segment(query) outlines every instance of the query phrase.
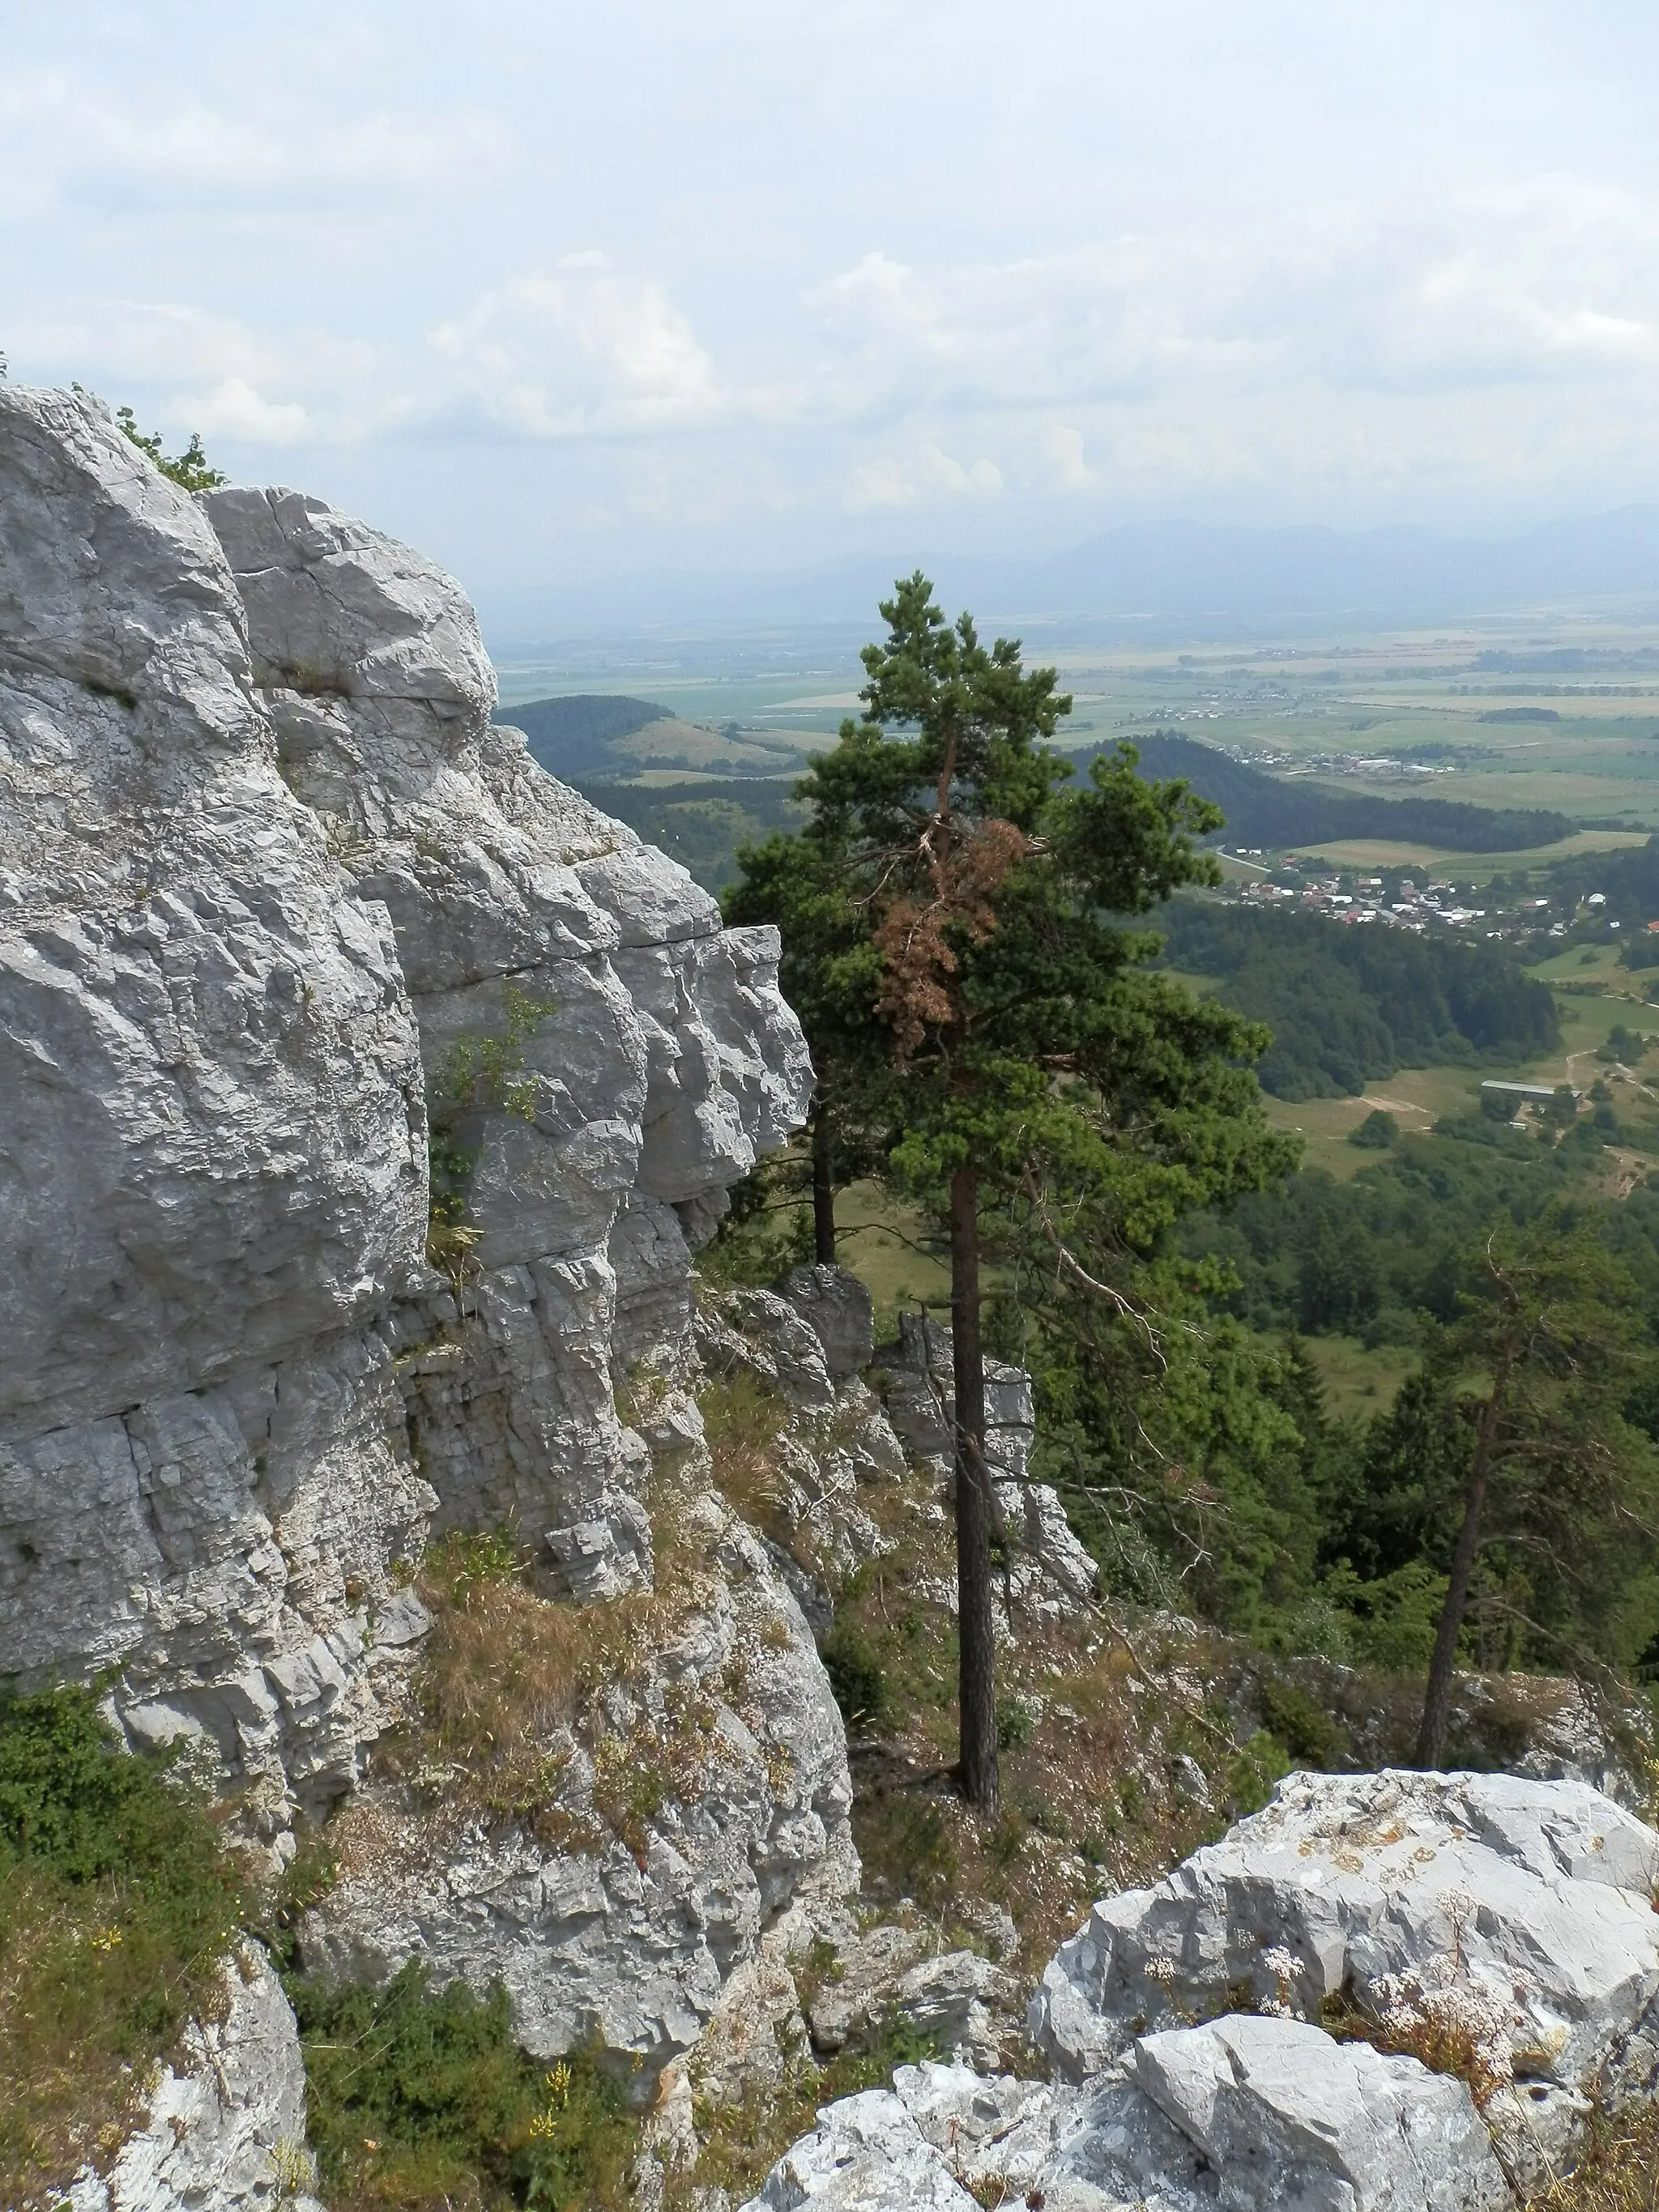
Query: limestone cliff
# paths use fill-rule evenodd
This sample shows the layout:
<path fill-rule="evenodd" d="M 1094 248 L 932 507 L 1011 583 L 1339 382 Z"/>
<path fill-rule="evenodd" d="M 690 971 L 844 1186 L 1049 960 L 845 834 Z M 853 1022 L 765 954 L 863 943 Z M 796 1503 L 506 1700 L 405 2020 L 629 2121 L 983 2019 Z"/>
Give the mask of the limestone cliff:
<path fill-rule="evenodd" d="M 518 733 L 491 725 L 494 683 L 467 601 L 432 564 L 296 493 L 179 493 L 86 397 L 0 386 L 0 1237 L 14 1297 L 0 1382 L 0 1677 L 27 1682 L 107 1669 L 114 1709 L 136 1742 L 196 1735 L 280 1837 L 296 1808 L 319 1814 L 352 1784 L 422 1620 L 404 1571 L 434 1525 L 508 1522 L 540 1553 L 549 1586 L 595 1594 L 650 1579 L 650 1531 L 638 1492 L 647 1451 L 615 1413 L 615 1383 L 629 1361 L 678 1345 L 690 1326 L 688 1249 L 720 1213 L 726 1188 L 799 1121 L 811 1073 L 799 1026 L 776 991 L 773 933 L 729 931 L 687 874 L 534 767 Z M 429 1110 L 441 1101 L 469 1225 L 447 1277 L 428 1265 Z"/>

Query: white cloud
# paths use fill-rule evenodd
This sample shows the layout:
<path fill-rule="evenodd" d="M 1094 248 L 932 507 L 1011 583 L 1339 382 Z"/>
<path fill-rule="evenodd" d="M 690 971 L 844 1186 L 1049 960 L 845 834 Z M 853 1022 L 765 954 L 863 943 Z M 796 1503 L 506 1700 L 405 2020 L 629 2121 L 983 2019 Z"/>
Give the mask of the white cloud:
<path fill-rule="evenodd" d="M 686 317 L 656 281 L 617 270 L 604 253 L 591 250 L 565 257 L 550 274 L 520 276 L 480 298 L 464 315 L 433 328 L 428 343 L 441 369 L 439 389 L 447 407 L 504 434 L 538 440 L 669 429 L 708 423 L 725 404 L 712 362 Z"/>
<path fill-rule="evenodd" d="M 1003 474 L 994 460 L 981 457 L 964 465 L 933 441 L 925 441 L 909 454 L 885 456 L 860 464 L 854 469 L 847 501 L 854 508 L 888 507 L 906 508 L 928 500 L 996 496 L 1003 489 Z"/>

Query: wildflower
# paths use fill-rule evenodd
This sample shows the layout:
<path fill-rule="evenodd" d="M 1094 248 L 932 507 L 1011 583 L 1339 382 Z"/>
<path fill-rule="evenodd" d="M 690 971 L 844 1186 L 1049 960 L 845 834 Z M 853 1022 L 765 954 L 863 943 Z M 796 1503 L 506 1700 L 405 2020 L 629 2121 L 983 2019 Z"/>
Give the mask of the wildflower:
<path fill-rule="evenodd" d="M 1288 2019 L 1297 2016 L 1291 1999 L 1291 1984 L 1302 1976 L 1304 1969 L 1300 1961 L 1283 1946 L 1268 1948 L 1262 1954 L 1262 1964 L 1274 1979 L 1274 1995 L 1261 2001 L 1258 2009 L 1266 2017 Z"/>
<path fill-rule="evenodd" d="M 98 1952 L 107 1954 L 120 1945 L 123 1940 L 121 1929 L 117 1926 L 111 1925 L 91 1931 L 88 1938 L 90 1947 Z"/>

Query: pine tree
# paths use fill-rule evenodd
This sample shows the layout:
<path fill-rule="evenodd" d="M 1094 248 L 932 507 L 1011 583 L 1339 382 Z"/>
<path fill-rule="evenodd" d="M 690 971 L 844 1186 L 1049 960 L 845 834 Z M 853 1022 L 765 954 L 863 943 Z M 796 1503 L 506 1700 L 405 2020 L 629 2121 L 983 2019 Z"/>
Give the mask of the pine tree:
<path fill-rule="evenodd" d="M 1551 1651 L 1590 1677 L 1632 1660 L 1659 1621 L 1652 1570 L 1659 1539 L 1659 1455 L 1625 1413 L 1653 1368 L 1654 1355 L 1637 1313 L 1637 1286 L 1588 1220 L 1573 1221 L 1558 1206 L 1521 1230 L 1500 1227 L 1469 1256 L 1462 1315 L 1440 1335 L 1431 1352 L 1431 1377 L 1452 1395 L 1469 1437 L 1460 1516 L 1425 1691 L 1417 1757 L 1426 1768 L 1444 1761 L 1457 1643 L 1478 1578 L 1482 1610 L 1510 1619 L 1540 1657 Z"/>
<path fill-rule="evenodd" d="M 880 1094 L 897 1130 L 885 1171 L 909 1194 L 935 1206 L 950 1227 L 955 1398 L 954 1486 L 958 1582 L 960 1784 L 970 1803 L 993 1813 L 999 1804 L 990 1571 L 995 1503 L 985 1445 L 982 1228 L 1015 1236 L 1067 1290 L 1121 1309 L 1126 1295 L 1110 1279 L 1114 1254 L 1147 1254 L 1175 1212 L 1263 1180 L 1284 1158 L 1266 1132 L 1247 1060 L 1263 1048 L 1266 1034 L 1146 968 L 1158 940 L 1127 925 L 1181 884 L 1217 881 L 1217 864 L 1194 842 L 1222 818 L 1181 782 L 1146 783 L 1128 747 L 1095 762 L 1086 787 L 1065 790 L 1073 766 L 1048 743 L 1070 707 L 1051 668 L 1025 670 L 1018 641 L 983 645 L 969 615 L 947 625 L 920 572 L 880 606 L 887 638 L 864 649 L 864 711 L 801 782 L 811 816 L 802 842 L 849 927 L 845 947 L 816 965 L 804 1004 L 814 1051 L 859 1033 L 883 1039 Z M 778 884 L 788 856 L 775 848 L 761 870 L 752 854 L 730 915 L 790 922 Z"/>

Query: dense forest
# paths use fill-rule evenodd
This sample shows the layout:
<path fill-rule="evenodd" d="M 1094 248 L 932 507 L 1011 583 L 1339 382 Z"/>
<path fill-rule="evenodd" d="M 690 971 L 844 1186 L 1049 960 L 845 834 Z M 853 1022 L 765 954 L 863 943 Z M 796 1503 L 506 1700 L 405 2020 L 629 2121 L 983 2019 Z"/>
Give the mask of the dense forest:
<path fill-rule="evenodd" d="M 1559 812 L 1538 810 L 1493 810 L 1461 801 L 1339 793 L 1306 781 L 1285 781 L 1236 761 L 1216 749 L 1166 730 L 1130 738 L 1139 757 L 1141 773 L 1151 778 L 1183 778 L 1222 809 L 1229 842 L 1265 848 L 1319 844 L 1349 838 L 1374 838 L 1472 853 L 1521 851 L 1547 846 L 1570 836 L 1577 825 Z"/>
<path fill-rule="evenodd" d="M 1171 902 L 1160 916 L 1170 965 L 1216 980 L 1225 1001 L 1270 1027 L 1273 1039 L 1256 1069 L 1264 1090 L 1287 1100 L 1356 1093 L 1402 1066 L 1527 1060 L 1557 1048 L 1560 1041 L 1553 1000 L 1547 986 L 1527 975 L 1512 951 L 1504 945 L 1372 927 L 1344 929 L 1317 915 L 1255 911 L 1189 896 Z"/>

